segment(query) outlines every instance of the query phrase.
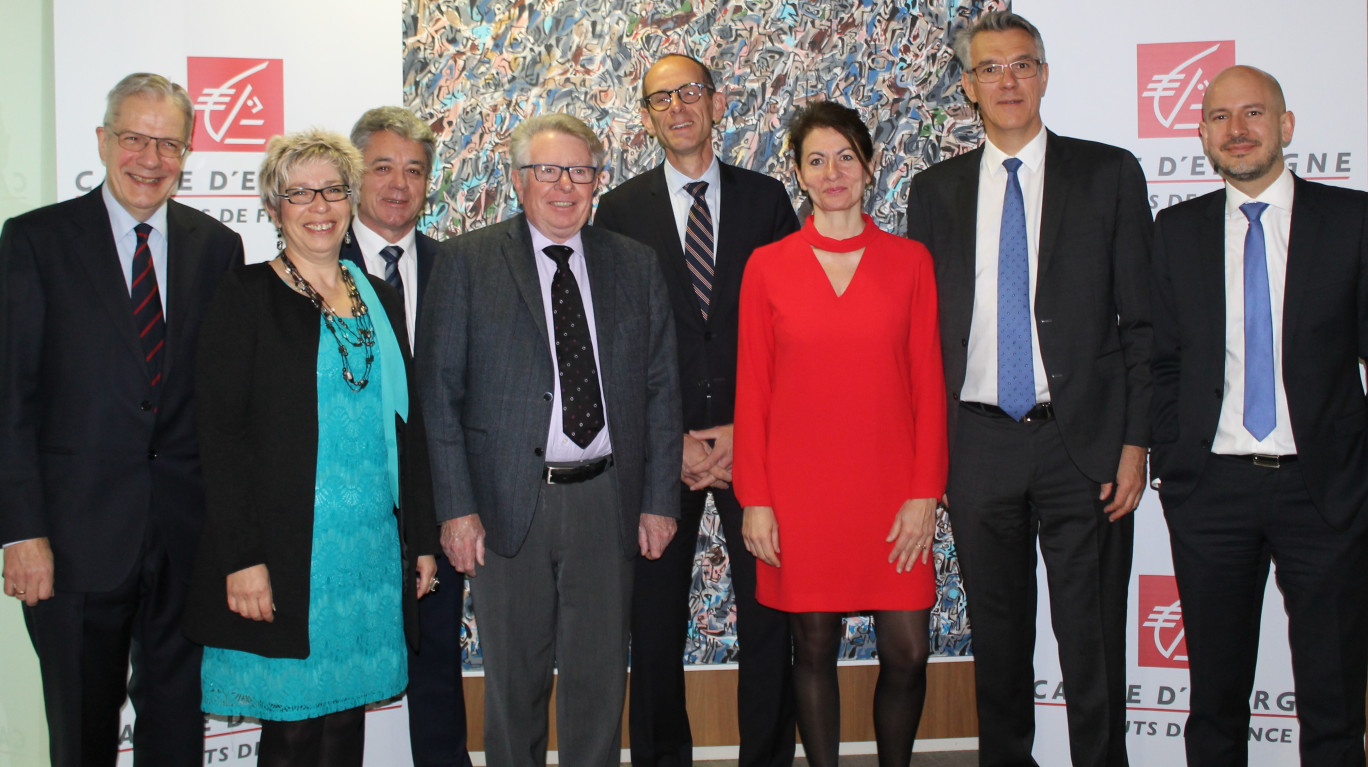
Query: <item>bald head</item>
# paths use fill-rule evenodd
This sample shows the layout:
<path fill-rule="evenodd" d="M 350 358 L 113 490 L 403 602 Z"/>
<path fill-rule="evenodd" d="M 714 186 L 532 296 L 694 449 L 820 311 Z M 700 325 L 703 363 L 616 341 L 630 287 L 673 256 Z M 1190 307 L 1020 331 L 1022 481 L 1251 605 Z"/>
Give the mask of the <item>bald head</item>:
<path fill-rule="evenodd" d="M 1261 69 L 1245 65 L 1235 65 L 1222 70 L 1211 82 L 1203 97 L 1203 115 L 1205 116 L 1213 100 L 1213 94 L 1218 93 L 1222 86 L 1236 83 L 1248 85 L 1252 84 L 1265 90 L 1268 95 L 1267 104 L 1271 112 L 1278 114 L 1286 111 L 1286 104 L 1282 88 L 1276 78 Z"/>
<path fill-rule="evenodd" d="M 1213 167 L 1230 184 L 1251 197 L 1257 196 L 1285 171 L 1283 148 L 1291 142 L 1294 126 L 1294 115 L 1286 109 L 1282 90 L 1275 78 L 1261 70 L 1246 66 L 1234 66 L 1223 71 L 1214 78 L 1204 93 L 1202 116 L 1198 131 L 1204 149 Z"/>

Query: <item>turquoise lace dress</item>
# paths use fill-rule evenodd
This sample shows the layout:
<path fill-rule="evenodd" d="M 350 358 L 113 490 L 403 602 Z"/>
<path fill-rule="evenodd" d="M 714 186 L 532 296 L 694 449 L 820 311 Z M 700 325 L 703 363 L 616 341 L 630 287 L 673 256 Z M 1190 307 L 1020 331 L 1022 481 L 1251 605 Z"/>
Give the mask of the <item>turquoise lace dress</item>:
<path fill-rule="evenodd" d="M 310 580 L 309 621 L 310 656 L 305 659 L 282 659 L 206 646 L 202 666 L 203 710 L 217 715 L 243 715 L 267 720 L 292 721 L 321 716 L 398 695 L 408 684 L 401 606 L 400 552 L 387 466 L 387 453 L 382 412 L 380 347 L 377 343 L 369 385 L 354 393 L 343 380 L 341 360 L 330 332 L 321 326 L 317 370 L 319 440 Z"/>

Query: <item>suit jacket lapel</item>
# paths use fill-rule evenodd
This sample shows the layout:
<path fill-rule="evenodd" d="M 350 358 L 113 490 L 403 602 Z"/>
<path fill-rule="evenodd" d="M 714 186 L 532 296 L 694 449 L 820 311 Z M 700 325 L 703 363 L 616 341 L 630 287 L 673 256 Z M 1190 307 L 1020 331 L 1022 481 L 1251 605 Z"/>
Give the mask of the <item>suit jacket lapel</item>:
<path fill-rule="evenodd" d="M 519 214 L 512 222 L 508 232 L 508 239 L 504 245 L 504 257 L 519 292 L 534 322 L 539 329 L 544 343 L 550 338 L 546 324 L 545 311 L 542 299 L 540 284 L 535 263 L 529 226 L 524 215 Z"/>
<path fill-rule="evenodd" d="M 422 296 L 425 290 L 432 269 L 437 243 L 433 240 L 420 232 L 416 233 L 417 267 L 416 273 L 417 289 L 413 299 L 415 303 L 415 315 L 422 310 Z"/>
<path fill-rule="evenodd" d="M 1073 187 L 1071 176 L 1074 169 L 1067 149 L 1053 132 L 1047 132 L 1047 142 L 1044 181 L 1042 195 L 1042 209 L 1038 242 L 1037 286 L 1043 282 L 1042 276 L 1046 274 L 1058 242 L 1068 198 L 1069 190 Z"/>
<path fill-rule="evenodd" d="M 353 264 L 364 274 L 368 273 L 360 247 L 359 242 L 352 228 L 349 225 L 348 234 L 350 242 L 345 240 L 340 251 L 340 258 L 350 261 Z"/>
<path fill-rule="evenodd" d="M 718 237 L 714 247 L 715 263 L 712 295 L 732 295 L 726 292 L 732 285 L 740 280 L 743 272 L 739 255 L 731 254 L 726 258 L 721 257 L 724 245 L 739 237 L 739 231 L 745 224 L 749 201 L 741 198 L 736 187 L 735 173 L 729 165 L 719 162 L 720 173 L 719 210 L 712 213 L 718 220 Z M 728 301 L 711 303 L 707 324 L 716 326 L 732 307 Z M 726 215 L 729 210 L 736 215 Z M 701 312 L 696 315 L 701 320 Z M 691 299 L 694 294 L 690 288 Z"/>
<path fill-rule="evenodd" d="M 1212 329 L 1214 340 L 1224 348 L 1226 316 L 1225 255 L 1225 194 L 1212 195 L 1210 203 L 1204 214 L 1200 235 L 1196 266 L 1197 292 L 1206 306 L 1208 327 Z"/>
<path fill-rule="evenodd" d="M 1304 306 L 1315 298 L 1305 295 L 1315 266 L 1312 254 L 1317 252 L 1315 238 L 1317 232 L 1324 231 L 1317 205 L 1310 198 L 1314 195 L 1313 188 L 1298 177 L 1294 177 L 1294 206 L 1289 235 L 1283 303 L 1283 349 L 1288 348 L 1288 340 L 1294 338 L 1294 331 L 1301 317 Z"/>
<path fill-rule="evenodd" d="M 650 225 L 653 230 L 668 234 L 661 238 L 666 244 L 662 254 L 665 274 L 668 283 L 672 289 L 685 292 L 692 306 L 697 306 L 697 299 L 694 293 L 684 254 L 662 163 L 650 172 L 650 195 L 642 214 L 651 217 Z M 687 321 L 701 333 L 706 327 L 700 310 L 687 314 Z M 719 207 L 725 210 L 728 203 L 726 195 L 727 186 L 724 179 Z M 726 219 L 719 219 L 719 242 L 725 241 L 723 230 Z M 717 290 L 715 274 L 714 279 L 714 294 Z M 720 211 L 713 211 L 716 217 Z"/>
<path fill-rule="evenodd" d="M 168 202 L 167 263 L 168 274 L 160 287 L 168 292 L 164 298 L 167 307 L 166 342 L 163 352 L 163 380 L 169 380 L 183 343 L 186 323 L 192 297 L 199 294 L 193 289 L 198 276 L 204 239 L 202 231 L 176 202 Z"/>
<path fill-rule="evenodd" d="M 615 288 L 619 281 L 615 277 L 616 262 L 604 238 L 593 227 L 586 226 L 580 231 L 589 279 L 593 310 L 599 359 L 599 373 L 601 382 L 608 377 L 607 371 L 611 370 L 613 329 L 615 325 L 617 297 Z"/>
<path fill-rule="evenodd" d="M 977 212 L 979 174 L 983 151 L 981 147 L 969 153 L 973 160 L 963 163 L 960 176 L 953 191 L 952 209 L 965 213 L 955 217 L 958 240 L 957 254 L 959 261 L 957 267 L 961 272 L 962 284 L 967 286 L 968 300 L 963 303 L 966 313 L 963 322 L 964 333 L 968 333 L 975 291 Z"/>
<path fill-rule="evenodd" d="M 120 263 L 101 189 L 97 188 L 83 198 L 84 214 L 72 220 L 72 237 L 75 243 L 74 251 L 79 253 L 100 304 L 109 316 L 111 324 L 125 344 L 130 353 L 141 359 L 145 356 L 134 322 L 128 285 Z"/>

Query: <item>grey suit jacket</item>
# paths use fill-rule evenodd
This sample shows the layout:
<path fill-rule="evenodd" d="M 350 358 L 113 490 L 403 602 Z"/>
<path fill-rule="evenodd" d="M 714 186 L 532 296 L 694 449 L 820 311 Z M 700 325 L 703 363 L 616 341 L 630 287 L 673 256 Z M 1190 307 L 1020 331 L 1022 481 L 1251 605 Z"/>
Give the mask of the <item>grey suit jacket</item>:
<path fill-rule="evenodd" d="M 1034 305 L 1041 353 L 1059 426 L 1069 456 L 1086 476 L 1099 483 L 1114 482 L 1122 445 L 1149 446 L 1152 335 L 1148 284 L 1152 226 L 1143 174 L 1133 154 L 1117 147 L 1049 134 L 1047 142 Z M 935 261 L 951 438 L 966 372 L 968 339 L 974 302 L 978 180 L 982 148 L 939 163 L 913 177 L 909 196 L 908 237 L 924 243 Z"/>
<path fill-rule="evenodd" d="M 522 215 L 445 242 L 446 257 L 438 260 L 425 295 L 417 355 L 422 402 L 426 413 L 438 522 L 477 513 L 486 532 L 486 547 L 504 557 L 517 555 L 531 524 L 539 491 L 556 371 L 552 357 L 527 218 Z M 669 299 L 654 251 L 623 236 L 586 226 L 581 233 L 593 299 L 602 384 L 616 467 L 623 552 L 629 556 L 637 550 L 637 528 L 641 512 L 678 518 L 678 441 L 682 426 L 674 328 Z"/>

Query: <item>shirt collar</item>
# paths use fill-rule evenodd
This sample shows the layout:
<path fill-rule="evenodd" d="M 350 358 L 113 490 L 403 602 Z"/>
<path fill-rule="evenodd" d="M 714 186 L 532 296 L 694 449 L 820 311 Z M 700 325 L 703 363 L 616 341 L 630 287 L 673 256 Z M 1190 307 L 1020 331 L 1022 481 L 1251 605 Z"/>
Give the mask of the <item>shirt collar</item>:
<path fill-rule="evenodd" d="M 714 153 L 712 161 L 701 177 L 697 179 L 690 178 L 678 170 L 667 160 L 663 163 L 667 187 L 672 193 L 681 192 L 687 196 L 688 192 L 684 188 L 686 184 L 698 181 L 703 181 L 709 184 L 708 190 L 716 189 L 720 183 L 720 167 L 718 159 Z"/>
<path fill-rule="evenodd" d="M 1295 189 L 1294 176 L 1285 165 L 1282 172 L 1274 182 L 1256 197 L 1250 197 L 1227 182 L 1225 186 L 1226 194 L 1226 212 L 1228 216 L 1241 215 L 1240 206 L 1249 201 L 1262 202 L 1289 212 L 1292 210 Z"/>
<path fill-rule="evenodd" d="M 131 232 L 137 224 L 141 223 L 120 204 L 114 197 L 107 184 L 101 184 L 102 195 L 109 217 L 111 227 L 116 239 L 121 238 Z M 154 230 L 161 233 L 164 238 L 167 234 L 167 203 L 164 202 L 146 221 Z"/>
<path fill-rule="evenodd" d="M 1047 130 L 1042 126 L 1041 130 L 1015 155 L 1008 155 L 989 140 L 985 140 L 982 164 L 994 174 L 1006 174 L 1006 170 L 1003 166 L 1003 161 L 1009 157 L 1014 156 L 1021 160 L 1024 166 L 1033 173 L 1038 172 L 1042 169 L 1045 159 L 1047 139 Z"/>
<path fill-rule="evenodd" d="M 358 216 L 354 216 L 352 222 L 352 228 L 362 252 L 366 254 L 378 254 L 385 247 L 389 245 L 397 245 L 402 248 L 404 254 L 416 253 L 416 227 L 411 227 L 408 231 L 399 241 L 392 243 L 388 242 L 385 238 L 365 225 Z"/>
<path fill-rule="evenodd" d="M 583 248 L 581 236 L 582 230 L 563 243 L 555 243 L 543 234 L 528 220 L 527 223 L 530 231 L 534 253 L 538 257 L 544 257 L 543 251 L 547 246 L 561 244 L 570 247 L 574 252 L 572 259 L 576 256 L 583 258 Z"/>

